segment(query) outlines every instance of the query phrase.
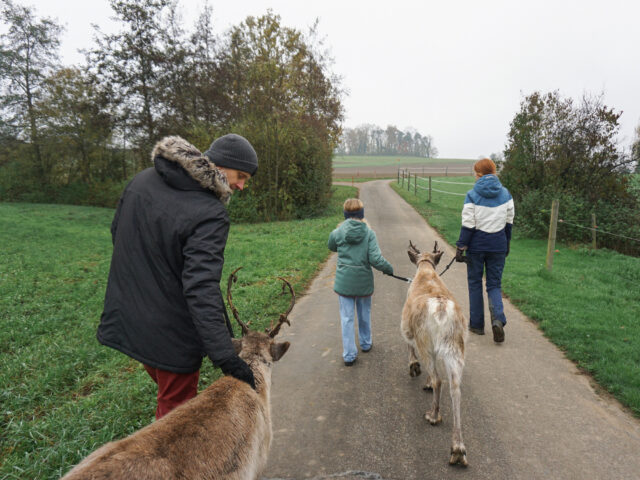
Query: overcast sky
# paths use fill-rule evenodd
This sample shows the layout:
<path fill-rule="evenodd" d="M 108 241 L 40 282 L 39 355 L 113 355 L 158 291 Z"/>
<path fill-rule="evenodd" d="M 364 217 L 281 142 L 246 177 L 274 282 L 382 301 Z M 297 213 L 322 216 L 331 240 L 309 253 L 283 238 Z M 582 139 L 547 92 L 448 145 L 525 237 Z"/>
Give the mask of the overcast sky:
<path fill-rule="evenodd" d="M 215 33 L 221 33 L 250 15 L 262 15 L 270 8 L 282 17 L 283 24 L 305 31 L 318 17 L 319 29 L 334 58 L 333 72 L 342 77 L 343 86 L 348 92 L 344 99 L 347 128 L 370 122 L 385 128 L 389 123 L 403 130 L 409 127 L 432 136 L 442 158 L 475 158 L 504 150 L 509 125 L 524 96 L 536 91 L 548 92 L 554 90 L 578 100 L 584 93 L 604 95 L 604 103 L 622 113 L 619 142 L 627 148 L 634 137 L 634 129 L 640 122 L 640 2 L 636 0 L 474 0 L 441 1 L 363 0 L 246 0 L 209 1 L 213 9 Z M 57 18 L 66 28 L 62 44 L 62 56 L 65 63 L 80 63 L 84 59 L 76 50 L 92 45 L 93 23 L 109 33 L 115 29 L 108 0 L 14 0 L 19 3 L 35 6 L 38 14 Z M 185 24 L 190 27 L 204 4 L 204 0 L 180 0 Z"/>

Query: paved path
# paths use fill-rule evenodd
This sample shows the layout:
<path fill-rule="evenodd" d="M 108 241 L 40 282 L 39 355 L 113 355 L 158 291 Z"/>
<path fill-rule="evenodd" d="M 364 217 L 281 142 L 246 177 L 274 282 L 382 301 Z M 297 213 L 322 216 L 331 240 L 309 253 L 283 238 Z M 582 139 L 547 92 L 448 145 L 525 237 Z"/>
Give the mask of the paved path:
<path fill-rule="evenodd" d="M 422 419 L 432 397 L 420 388 L 425 376 L 409 378 L 406 348 L 399 331 L 400 315 L 408 285 L 375 272 L 376 289 L 373 299 L 373 351 L 360 355 L 354 367 L 343 366 L 337 297 L 332 290 L 336 258 L 334 254 L 291 314 L 292 325 L 280 334 L 293 344 L 280 363 L 274 366 L 272 404 L 274 438 L 265 479 L 289 479 L 316 478 L 407 480 L 416 479 L 640 479 L 640 424 L 611 401 L 596 394 L 585 377 L 541 333 L 535 326 L 506 300 L 505 308 L 508 321 L 505 344 L 494 345 L 489 327 L 485 336 L 470 335 L 462 388 L 462 428 L 470 465 L 467 469 L 447 465 L 451 432 L 450 402 L 447 384 L 443 387 L 442 406 L 443 423 L 434 427 Z M 433 248 L 434 238 L 446 245 L 418 214 L 388 186 L 388 180 L 361 184 L 361 196 L 369 222 L 377 234 L 383 254 L 393 264 L 397 275 L 413 276 L 414 268 L 405 252 L 410 238 L 421 249 Z M 469 309 L 464 266 L 455 263 L 443 278 L 466 313 Z M 455 249 L 447 247 L 441 268 L 451 259 Z"/>

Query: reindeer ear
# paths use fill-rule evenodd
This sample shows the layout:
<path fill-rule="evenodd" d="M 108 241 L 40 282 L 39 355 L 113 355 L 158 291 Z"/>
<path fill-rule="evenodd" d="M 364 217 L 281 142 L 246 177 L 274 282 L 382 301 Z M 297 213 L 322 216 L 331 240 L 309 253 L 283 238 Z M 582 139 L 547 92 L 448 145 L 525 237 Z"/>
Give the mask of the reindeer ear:
<path fill-rule="evenodd" d="M 434 258 L 434 263 L 436 266 L 439 262 L 444 252 L 442 251 L 440 251 L 436 253 L 433 258 Z"/>
<path fill-rule="evenodd" d="M 290 342 L 285 342 L 281 343 L 272 343 L 270 346 L 270 353 L 272 357 L 273 361 L 278 361 L 286 352 L 290 346 Z"/>
<path fill-rule="evenodd" d="M 232 338 L 231 340 L 236 354 L 238 354 L 241 352 L 243 344 L 242 339 L 240 339 Z"/>
<path fill-rule="evenodd" d="M 414 264 L 417 264 L 417 259 L 418 255 L 412 251 L 410 250 L 407 251 L 407 252 L 411 262 Z"/>

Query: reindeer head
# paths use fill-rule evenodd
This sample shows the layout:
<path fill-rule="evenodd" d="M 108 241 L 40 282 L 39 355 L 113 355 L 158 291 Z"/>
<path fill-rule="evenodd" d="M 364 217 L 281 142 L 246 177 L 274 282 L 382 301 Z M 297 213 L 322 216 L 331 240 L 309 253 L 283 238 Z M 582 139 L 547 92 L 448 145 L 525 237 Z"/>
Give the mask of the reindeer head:
<path fill-rule="evenodd" d="M 289 342 L 276 343 L 274 339 L 281 327 L 285 323 L 291 325 L 287 317 L 291 311 L 295 303 L 295 293 L 290 283 L 283 278 L 277 277 L 283 282 L 282 293 L 285 294 L 285 286 L 288 287 L 291 295 L 291 302 L 286 312 L 280 314 L 278 322 L 274 328 L 273 321 L 270 327 L 266 329 L 264 333 L 258 331 L 250 330 L 247 323 L 244 323 L 240 318 L 237 310 L 232 302 L 231 287 L 237 280 L 236 273 L 243 267 L 239 267 L 231 273 L 228 280 L 227 297 L 228 302 L 234 317 L 242 329 L 242 339 L 232 339 L 234 347 L 239 356 L 246 359 L 257 356 L 267 362 L 274 361 L 278 361 L 286 352 L 290 346 Z"/>
<path fill-rule="evenodd" d="M 410 244 L 407 252 L 412 263 L 418 266 L 420 262 L 429 262 L 435 268 L 438 264 L 444 252 L 438 250 L 437 240 L 434 245 L 433 252 L 429 253 L 422 253 L 415 247 L 410 240 Z"/>

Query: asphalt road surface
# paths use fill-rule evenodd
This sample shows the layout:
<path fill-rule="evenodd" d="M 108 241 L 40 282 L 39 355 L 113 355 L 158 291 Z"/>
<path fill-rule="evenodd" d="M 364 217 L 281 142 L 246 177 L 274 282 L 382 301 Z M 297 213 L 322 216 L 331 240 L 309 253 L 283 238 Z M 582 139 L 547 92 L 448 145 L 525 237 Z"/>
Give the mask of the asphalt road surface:
<path fill-rule="evenodd" d="M 373 350 L 359 355 L 355 366 L 345 367 L 342 360 L 338 299 L 333 289 L 336 255 L 332 255 L 305 296 L 301 297 L 290 315 L 292 326 L 284 328 L 280 336 L 293 345 L 273 370 L 272 405 L 274 435 L 265 479 L 363 479 L 394 480 L 463 478 L 468 479 L 640 479 L 640 422 L 621 409 L 616 402 L 595 392 L 589 380 L 523 315 L 505 299 L 507 320 L 505 344 L 494 344 L 489 325 L 486 336 L 469 335 L 462 389 L 462 428 L 469 464 L 468 468 L 448 466 L 452 421 L 448 384 L 444 383 L 441 403 L 442 423 L 433 427 L 423 418 L 433 395 L 421 389 L 426 374 L 413 379 L 408 375 L 407 350 L 398 329 L 408 284 L 376 272 L 372 312 Z M 364 201 L 367 219 L 376 232 L 383 255 L 391 262 L 397 275 L 412 277 L 415 270 L 406 253 L 409 239 L 421 249 L 431 249 L 436 238 L 445 250 L 439 272 L 455 253 L 422 218 L 391 189 L 385 180 L 361 184 L 360 198 Z M 443 278 L 464 311 L 468 312 L 465 266 L 455 263 Z M 506 261 L 517 261 L 517 250 Z"/>

